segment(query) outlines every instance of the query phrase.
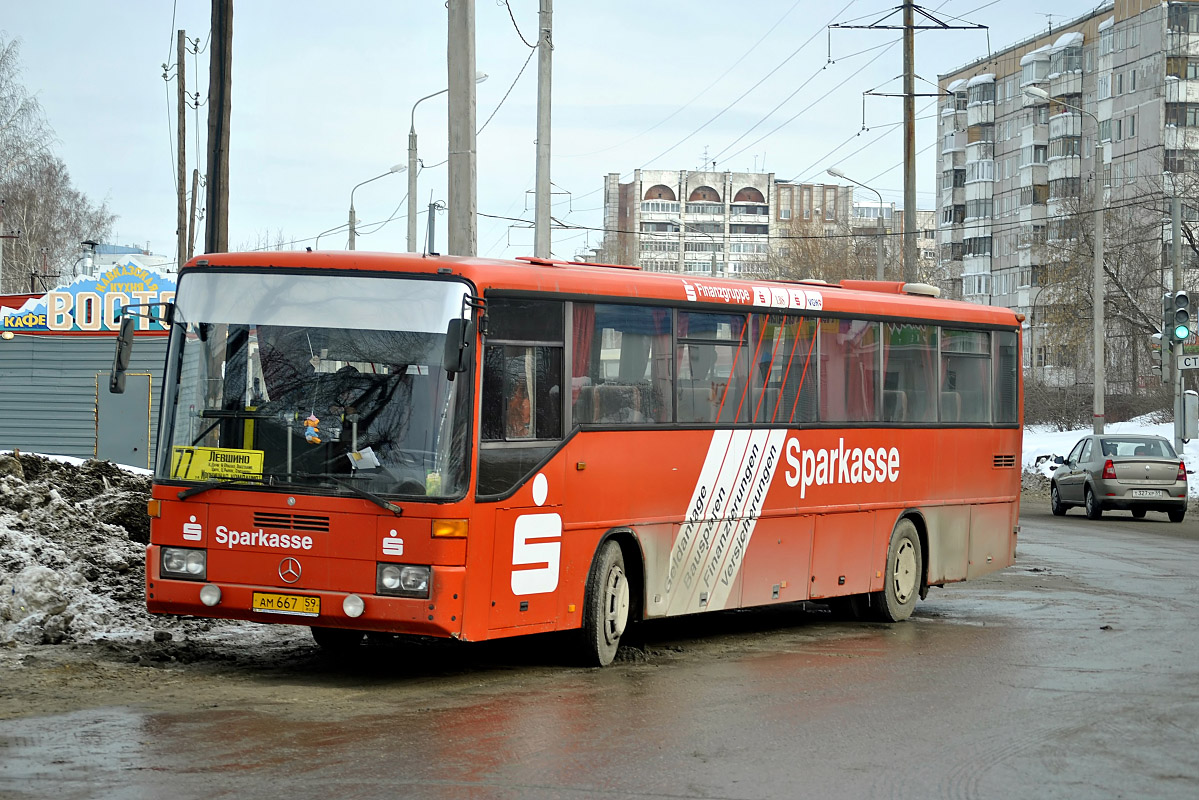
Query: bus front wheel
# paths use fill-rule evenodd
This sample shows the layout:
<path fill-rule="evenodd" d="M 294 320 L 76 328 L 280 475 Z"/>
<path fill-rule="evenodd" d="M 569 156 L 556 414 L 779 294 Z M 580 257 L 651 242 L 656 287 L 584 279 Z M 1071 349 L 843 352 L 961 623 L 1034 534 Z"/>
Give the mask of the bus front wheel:
<path fill-rule="evenodd" d="M 906 518 L 898 522 L 891 536 L 885 573 L 885 585 L 882 591 L 875 592 L 872 597 L 872 606 L 878 618 L 887 622 L 897 622 L 908 618 L 913 610 L 920 593 L 923 570 L 922 553 L 918 533 L 913 523 Z"/>
<path fill-rule="evenodd" d="M 630 599 L 630 590 L 622 552 L 617 541 L 608 540 L 601 548 L 593 564 L 585 589 L 584 615 L 582 632 L 583 640 L 582 656 L 588 666 L 606 666 L 614 660 L 620 641 L 628 622 Z"/>

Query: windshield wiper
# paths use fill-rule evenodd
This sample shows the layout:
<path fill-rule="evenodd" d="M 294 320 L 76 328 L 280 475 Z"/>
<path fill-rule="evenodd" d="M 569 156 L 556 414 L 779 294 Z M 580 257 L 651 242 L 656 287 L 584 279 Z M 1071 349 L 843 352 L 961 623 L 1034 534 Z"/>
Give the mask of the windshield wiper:
<path fill-rule="evenodd" d="M 241 476 L 241 477 L 213 479 L 181 491 L 176 496 L 180 501 L 215 488 L 230 484 L 249 483 L 264 483 L 273 482 L 273 476 L 264 477 L 256 476 Z"/>
<path fill-rule="evenodd" d="M 321 477 L 347 489 L 356 495 L 373 503 L 386 510 L 390 511 L 397 516 L 402 516 L 403 509 L 380 496 L 359 487 L 347 481 L 342 480 L 332 475 L 326 475 Z"/>
<path fill-rule="evenodd" d="M 223 479 L 214 479 L 178 492 L 176 498 L 183 500 L 210 490 L 233 484 L 261 484 L 269 486 L 298 486 L 302 484 L 293 481 L 281 480 L 274 473 L 263 476 L 245 476 Z M 340 486 L 361 497 L 398 516 L 402 515 L 403 509 L 380 496 L 331 475 L 304 475 L 292 474 L 287 477 L 307 478 L 314 483 L 328 482 Z"/>

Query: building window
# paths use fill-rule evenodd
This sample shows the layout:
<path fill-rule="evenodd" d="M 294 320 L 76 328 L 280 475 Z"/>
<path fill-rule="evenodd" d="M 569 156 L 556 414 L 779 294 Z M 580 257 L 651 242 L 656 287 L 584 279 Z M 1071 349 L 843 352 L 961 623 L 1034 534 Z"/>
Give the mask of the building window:
<path fill-rule="evenodd" d="M 825 221 L 836 221 L 836 187 L 824 187 L 824 194 L 823 198 L 824 212 L 823 216 Z"/>
<path fill-rule="evenodd" d="M 1059 198 L 1076 197 L 1080 196 L 1081 183 L 1079 177 L 1070 177 L 1049 181 L 1049 196 L 1052 198 Z"/>
<path fill-rule="evenodd" d="M 1189 4 L 1171 3 L 1168 8 L 1167 26 L 1171 33 L 1199 33 L 1199 7 Z"/>
<path fill-rule="evenodd" d="M 968 87 L 967 91 L 968 95 L 968 104 L 991 102 L 995 102 L 995 84 L 991 81 L 985 81 Z"/>
<path fill-rule="evenodd" d="M 1100 141 L 1111 141 L 1111 120 L 1101 120 L 1099 123 L 1099 135 Z"/>
<path fill-rule="evenodd" d="M 1126 138 L 1134 138 L 1136 134 L 1136 114 L 1127 117 L 1126 119 L 1125 132 Z"/>
<path fill-rule="evenodd" d="M 1166 103 L 1165 120 L 1166 125 L 1193 127 L 1199 125 L 1199 104 L 1193 103 Z"/>

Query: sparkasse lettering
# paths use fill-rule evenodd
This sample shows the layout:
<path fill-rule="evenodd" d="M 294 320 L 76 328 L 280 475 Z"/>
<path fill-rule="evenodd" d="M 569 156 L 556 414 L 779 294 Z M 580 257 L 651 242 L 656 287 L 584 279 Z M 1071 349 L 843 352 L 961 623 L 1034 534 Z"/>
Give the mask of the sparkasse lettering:
<path fill-rule="evenodd" d="M 873 447 L 847 449 L 842 437 L 836 449 L 803 450 L 797 437 L 787 441 L 786 456 L 788 467 L 784 477 L 789 487 L 801 486 L 800 498 L 805 498 L 807 488 L 814 485 L 874 483 L 892 483 L 898 480 L 900 469 L 900 455 L 897 448 Z"/>
<path fill-rule="evenodd" d="M 261 529 L 254 531 L 241 531 L 231 530 L 221 524 L 215 531 L 215 540 L 217 544 L 226 545 L 230 550 L 236 546 L 247 547 L 263 547 L 281 549 L 306 550 L 312 549 L 313 539 L 310 535 L 266 533 Z"/>

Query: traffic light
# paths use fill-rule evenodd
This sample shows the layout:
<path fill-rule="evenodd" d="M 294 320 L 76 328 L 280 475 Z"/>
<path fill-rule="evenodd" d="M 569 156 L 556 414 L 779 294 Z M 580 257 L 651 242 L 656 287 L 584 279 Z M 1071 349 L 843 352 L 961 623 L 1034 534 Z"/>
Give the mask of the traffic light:
<path fill-rule="evenodd" d="M 1189 296 L 1185 290 L 1175 291 L 1171 296 L 1171 312 L 1169 329 L 1172 342 L 1179 343 L 1184 342 L 1190 335 L 1190 325 Z"/>
<path fill-rule="evenodd" d="M 1150 372 L 1155 375 L 1162 376 L 1163 358 L 1163 342 L 1164 336 L 1160 333 L 1156 333 L 1151 336 L 1150 355 L 1151 355 Z"/>

